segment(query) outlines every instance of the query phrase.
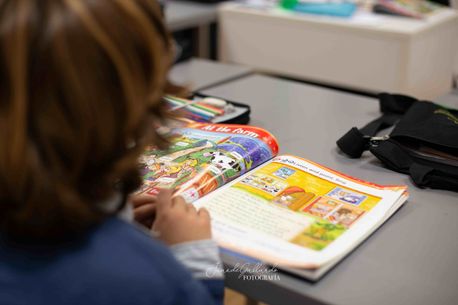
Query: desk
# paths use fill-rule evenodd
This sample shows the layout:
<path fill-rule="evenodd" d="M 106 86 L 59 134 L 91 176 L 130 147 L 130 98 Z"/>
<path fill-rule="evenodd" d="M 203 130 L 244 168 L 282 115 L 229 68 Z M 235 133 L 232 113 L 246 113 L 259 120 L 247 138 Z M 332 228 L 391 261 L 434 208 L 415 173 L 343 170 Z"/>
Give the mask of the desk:
<path fill-rule="evenodd" d="M 259 70 L 300 79 L 369 92 L 397 92 L 430 99 L 435 98 L 448 92 L 451 88 L 454 62 L 458 40 L 458 13 L 451 9 L 443 9 L 424 20 L 416 20 L 405 18 L 372 14 L 363 10 L 358 11 L 352 18 L 346 19 L 293 13 L 278 9 L 256 9 L 237 3 L 228 3 L 221 6 L 219 17 L 219 55 L 222 60 L 251 66 Z"/>
<path fill-rule="evenodd" d="M 235 79 L 237 78 L 251 73 L 252 69 L 247 67 L 233 64 L 224 64 L 204 59 L 194 58 L 190 60 L 176 64 L 171 70 L 169 76 L 171 81 L 180 85 L 186 86 L 193 91 L 206 88 L 217 84 L 223 82 Z"/>
<path fill-rule="evenodd" d="M 407 176 L 383 168 L 377 160 L 368 153 L 360 160 L 348 159 L 336 150 L 335 141 L 352 126 L 361 126 L 379 115 L 378 105 L 374 99 L 260 75 L 251 75 L 223 85 L 206 90 L 201 93 L 247 103 L 252 107 L 252 124 L 265 128 L 273 133 L 279 140 L 281 151 L 304 157 L 356 177 L 382 184 L 407 184 L 411 193 L 409 201 L 378 230 L 317 283 L 311 283 L 284 273 L 280 273 L 281 281 L 243 281 L 237 279 L 237 274 L 227 274 L 226 286 L 271 305 L 320 304 L 358 305 L 377 304 L 410 304 L 414 305 L 429 304 L 458 304 L 458 244 L 456 235 L 458 231 L 458 193 L 434 190 L 420 190 L 412 185 Z M 458 101 L 453 105 L 458 108 Z"/>
<path fill-rule="evenodd" d="M 209 57 L 209 48 L 210 24 L 216 22 L 218 4 L 204 4 L 193 2 L 170 0 L 166 2 L 165 9 L 165 17 L 166 23 L 170 31 L 174 32 L 186 29 L 197 29 L 197 54 L 201 57 Z"/>

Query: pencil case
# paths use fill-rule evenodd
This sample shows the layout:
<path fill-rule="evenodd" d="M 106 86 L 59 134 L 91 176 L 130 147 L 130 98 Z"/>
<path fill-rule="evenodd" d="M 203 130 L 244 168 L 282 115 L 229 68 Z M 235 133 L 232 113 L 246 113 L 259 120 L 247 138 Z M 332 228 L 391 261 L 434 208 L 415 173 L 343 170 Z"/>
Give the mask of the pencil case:
<path fill-rule="evenodd" d="M 232 104 L 234 107 L 234 111 L 217 117 L 210 122 L 214 123 L 238 124 L 248 124 L 250 120 L 251 107 L 248 105 L 243 103 L 232 101 L 214 96 L 211 96 L 200 93 L 195 93 L 191 98 L 206 98 L 211 97 L 220 99 L 225 100 L 228 104 Z"/>

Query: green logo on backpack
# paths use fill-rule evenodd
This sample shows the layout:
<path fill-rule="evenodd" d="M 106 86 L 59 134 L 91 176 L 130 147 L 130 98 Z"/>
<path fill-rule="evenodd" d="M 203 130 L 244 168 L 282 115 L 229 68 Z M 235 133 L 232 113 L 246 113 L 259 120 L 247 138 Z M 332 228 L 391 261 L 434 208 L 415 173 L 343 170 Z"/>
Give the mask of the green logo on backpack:
<path fill-rule="evenodd" d="M 445 115 L 448 119 L 452 121 L 453 123 L 458 124 L 458 117 L 453 114 L 449 111 L 445 109 L 439 109 L 435 111 L 434 110 L 434 114 L 438 114 Z"/>

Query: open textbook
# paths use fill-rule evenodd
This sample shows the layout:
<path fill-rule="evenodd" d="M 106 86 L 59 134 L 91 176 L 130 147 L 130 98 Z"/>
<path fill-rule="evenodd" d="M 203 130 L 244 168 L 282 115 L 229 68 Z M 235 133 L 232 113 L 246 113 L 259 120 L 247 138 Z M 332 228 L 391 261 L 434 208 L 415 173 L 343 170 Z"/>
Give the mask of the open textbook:
<path fill-rule="evenodd" d="M 310 269 L 315 269 L 334 264 L 364 240 L 404 203 L 407 198 L 407 186 L 381 186 L 350 177 L 305 159 L 288 155 L 278 155 L 278 145 L 276 140 L 269 132 L 256 127 L 241 125 L 196 124 L 181 128 L 171 129 L 166 135 L 171 144 L 169 150 L 163 152 L 149 146 L 141 159 L 144 183 L 139 192 L 155 194 L 162 188 L 175 188 L 177 193 L 197 207 L 205 207 L 210 211 L 214 238 L 223 247 L 279 266 Z"/>

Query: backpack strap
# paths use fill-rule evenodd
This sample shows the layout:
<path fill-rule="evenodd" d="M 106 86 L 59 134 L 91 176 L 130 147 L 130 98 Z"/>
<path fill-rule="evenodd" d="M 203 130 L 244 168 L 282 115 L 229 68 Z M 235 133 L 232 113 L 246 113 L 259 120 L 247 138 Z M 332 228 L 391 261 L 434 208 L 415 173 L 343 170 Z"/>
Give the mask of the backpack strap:
<path fill-rule="evenodd" d="M 371 141 L 385 140 L 385 137 L 374 137 L 378 132 L 394 125 L 402 116 L 417 100 L 414 98 L 408 96 L 395 94 L 382 93 L 378 95 L 382 116 L 372 121 L 359 130 L 356 126 L 352 128 L 336 142 L 337 146 L 346 154 L 352 158 L 359 158 L 365 150 L 367 150 Z"/>

